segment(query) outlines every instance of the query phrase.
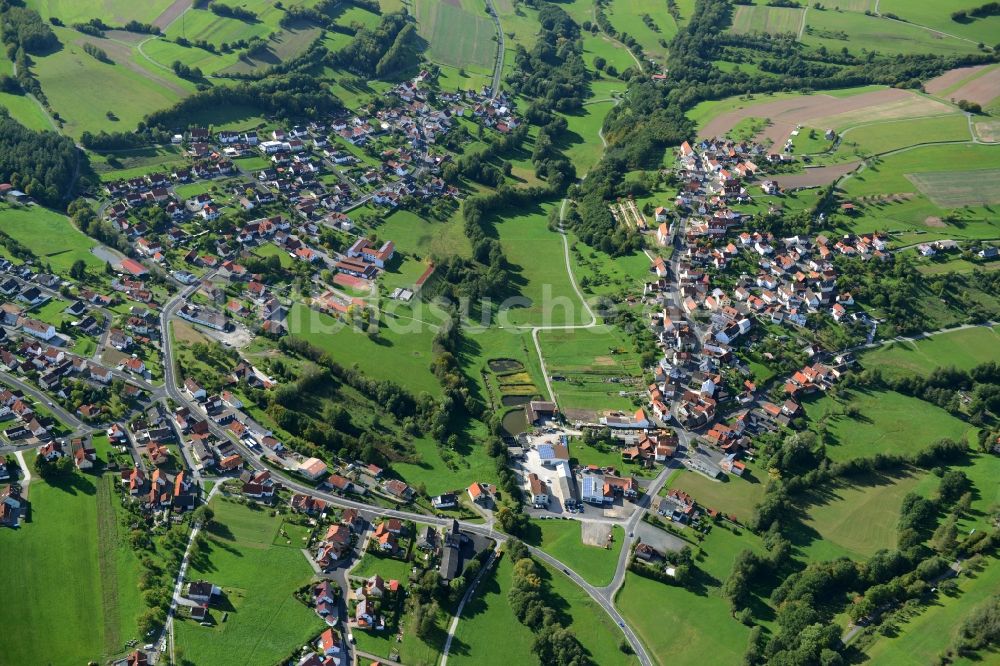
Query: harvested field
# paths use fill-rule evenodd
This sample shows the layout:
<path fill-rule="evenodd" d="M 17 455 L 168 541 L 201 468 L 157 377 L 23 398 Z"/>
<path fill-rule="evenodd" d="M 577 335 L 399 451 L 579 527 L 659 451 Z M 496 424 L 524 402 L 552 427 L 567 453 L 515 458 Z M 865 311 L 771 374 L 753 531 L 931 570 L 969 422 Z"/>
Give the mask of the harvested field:
<path fill-rule="evenodd" d="M 991 71 L 977 78 L 962 86 L 949 95 L 949 98 L 957 100 L 968 100 L 985 106 L 995 99 L 1000 96 L 1000 67 L 996 67 Z"/>
<path fill-rule="evenodd" d="M 798 174 L 776 176 L 774 179 L 782 189 L 787 190 L 792 189 L 824 186 L 836 180 L 857 168 L 860 162 L 855 161 L 849 163 L 806 169 L 804 173 Z"/>
<path fill-rule="evenodd" d="M 175 341 L 179 343 L 204 343 L 209 340 L 188 323 L 182 320 L 177 319 L 172 321 L 173 333 Z"/>
<path fill-rule="evenodd" d="M 723 136 L 746 117 L 767 118 L 771 124 L 763 132 L 762 138 L 769 139 L 775 144 L 783 145 L 796 126 L 807 124 L 813 127 L 839 129 L 854 123 L 948 113 L 952 109 L 945 104 L 923 98 L 911 92 L 898 89 L 884 89 L 849 97 L 839 98 L 823 94 L 796 97 L 751 106 L 721 115 L 705 125 L 698 134 L 703 137 Z"/>
<path fill-rule="evenodd" d="M 946 228 L 947 226 L 940 217 L 934 216 L 930 216 L 924 219 L 924 223 L 926 226 L 934 228 Z"/>
<path fill-rule="evenodd" d="M 153 21 L 153 25 L 161 29 L 161 31 L 165 31 L 167 27 L 183 13 L 193 5 L 193 0 L 176 0 L 168 7 Z"/>
<path fill-rule="evenodd" d="M 1000 203 L 1000 169 L 984 169 L 980 170 L 956 172 L 952 171 L 940 172 L 927 172 L 915 174 L 906 174 L 906 178 L 919 188 L 934 204 L 942 208 L 955 208 L 965 206 L 984 206 Z"/>
<path fill-rule="evenodd" d="M 766 6 L 753 6 L 741 5 L 735 7 L 731 31 L 739 34 L 756 33 L 779 34 L 798 34 L 804 14 L 804 9 Z"/>
<path fill-rule="evenodd" d="M 1000 142 L 1000 120 L 984 120 L 974 122 L 974 130 L 980 141 L 991 143 Z"/>
<path fill-rule="evenodd" d="M 941 75 L 930 80 L 925 83 L 924 88 L 928 93 L 936 95 L 942 93 L 956 85 L 967 78 L 976 74 L 987 67 L 987 65 L 979 65 L 981 66 L 963 67 L 950 70 Z"/>

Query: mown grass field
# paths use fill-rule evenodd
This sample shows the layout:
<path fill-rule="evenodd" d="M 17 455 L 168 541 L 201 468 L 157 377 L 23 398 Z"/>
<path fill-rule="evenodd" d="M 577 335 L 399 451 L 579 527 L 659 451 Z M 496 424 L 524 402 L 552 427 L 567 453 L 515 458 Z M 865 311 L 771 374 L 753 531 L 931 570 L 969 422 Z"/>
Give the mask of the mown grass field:
<path fill-rule="evenodd" d="M 38 131 L 52 130 L 52 126 L 43 110 L 34 100 L 26 95 L 16 95 L 8 93 L 0 93 L 0 107 L 6 108 L 12 117 L 27 128 Z"/>
<path fill-rule="evenodd" d="M 173 73 L 141 60 L 136 50 L 128 44 L 88 38 L 69 28 L 54 28 L 63 47 L 48 55 L 36 57 L 33 69 L 51 105 L 65 122 L 63 132 L 78 138 L 84 131 L 118 131 L 132 129 L 147 113 L 170 106 L 194 90 L 193 84 L 177 78 Z M 101 62 L 83 51 L 82 43 L 98 42 L 114 63 Z"/>
<path fill-rule="evenodd" d="M 669 42 L 677 32 L 678 28 L 673 18 L 668 12 L 666 3 L 652 3 L 641 0 L 612 0 L 607 6 L 606 11 L 609 21 L 616 30 L 632 37 L 641 45 L 644 53 L 660 62 L 665 60 L 667 49 L 659 42 L 663 40 Z M 644 21 L 644 16 L 648 16 L 652 22 L 652 27 Z"/>
<path fill-rule="evenodd" d="M 548 520 L 532 522 L 526 542 L 540 548 L 562 562 L 594 586 L 601 587 L 609 584 L 614 574 L 623 542 L 624 533 L 621 527 L 614 526 L 612 548 L 604 548 L 583 543 L 581 533 L 581 524 L 577 521 Z"/>
<path fill-rule="evenodd" d="M 471 246 L 463 231 L 461 217 L 457 215 L 444 222 L 427 220 L 410 211 L 397 210 L 385 217 L 379 224 L 376 230 L 380 237 L 394 242 L 397 248 L 402 251 L 420 258 L 426 258 L 432 255 L 444 256 L 456 254 L 463 256 L 471 256 Z"/>
<path fill-rule="evenodd" d="M 861 201 L 864 215 L 859 221 L 858 229 L 866 228 L 905 231 L 916 229 L 947 234 L 952 238 L 1000 238 L 1000 223 L 990 211 L 976 206 L 956 211 L 963 224 L 944 227 L 929 227 L 926 221 L 942 218 L 947 212 L 921 194 L 907 175 L 939 172 L 944 164 L 954 173 L 967 172 L 986 169 L 1000 169 L 1000 152 L 990 146 L 967 144 L 920 147 L 881 158 L 876 165 L 850 177 L 841 184 L 844 197 Z M 904 195 L 891 202 L 884 197 L 891 194 Z"/>
<path fill-rule="evenodd" d="M 75 261 L 82 260 L 92 269 L 104 269 L 104 263 L 91 253 L 90 249 L 96 245 L 94 241 L 75 228 L 66 216 L 40 206 L 20 207 L 13 208 L 0 204 L 0 229 L 25 246 L 34 253 L 43 264 L 50 264 L 53 270 L 63 274 L 67 273 Z"/>
<path fill-rule="evenodd" d="M 874 643 L 865 650 L 869 663 L 892 666 L 904 666 L 917 663 L 934 663 L 938 657 L 950 644 L 962 623 L 974 609 L 986 602 L 1000 587 L 1000 558 L 994 555 L 983 558 L 983 569 L 959 577 L 957 594 L 950 595 L 938 593 L 923 611 L 898 624 L 898 633 L 890 637 L 878 635 Z M 998 657 L 996 649 L 981 653 L 982 659 L 960 661 L 955 663 L 995 663 Z"/>
<path fill-rule="evenodd" d="M 513 565 L 509 557 L 502 557 L 490 574 L 482 579 L 476 595 L 466 604 L 449 652 L 449 663 L 470 666 L 501 666 L 532 663 L 537 659 L 531 649 L 533 635 L 528 627 L 517 621 L 509 607 L 507 597 L 510 590 Z"/>
<path fill-rule="evenodd" d="M 531 209 L 507 211 L 495 224 L 499 239 L 514 273 L 512 288 L 519 292 L 520 297 L 508 312 L 507 321 L 515 325 L 538 324 L 564 324 L 583 323 L 586 316 L 570 281 L 567 271 L 562 240 L 558 233 L 548 230 L 548 213 L 555 204 L 548 204 Z"/>
<path fill-rule="evenodd" d="M 619 257 L 612 257 L 603 251 L 592 248 L 580 242 L 570 231 L 570 255 L 573 274 L 585 296 L 589 299 L 594 295 L 603 295 L 636 293 L 651 276 L 650 269 L 651 262 L 647 256 L 641 252 Z"/>
<path fill-rule="evenodd" d="M 739 535 L 717 526 L 711 532 L 702 544 L 705 554 L 697 563 L 700 573 L 692 590 L 677 586 L 672 586 L 628 573 L 623 587 L 616 596 L 616 607 L 640 637 L 654 661 L 660 664 L 702 666 L 707 663 L 718 664 L 739 664 L 745 650 L 750 629 L 731 617 L 728 604 L 721 595 L 721 586 L 729 574 L 737 554 L 746 547 L 760 552 L 759 541 L 746 531 Z"/>
<path fill-rule="evenodd" d="M 642 371 L 631 341 L 617 329 L 605 326 L 591 329 L 543 331 L 539 332 L 539 340 L 549 375 L 565 378 L 552 384 L 561 407 L 565 409 L 616 409 L 635 410 L 631 398 L 618 396 L 620 391 L 633 392 L 643 390 L 641 379 Z"/>
<path fill-rule="evenodd" d="M 94 18 L 99 18 L 109 24 L 121 25 L 131 20 L 150 23 L 172 4 L 173 0 L 144 0 L 140 3 L 133 0 L 26 0 L 25 5 L 37 10 L 44 19 L 58 18 L 68 25 L 79 22 L 85 22 Z"/>
<path fill-rule="evenodd" d="M 295 304 L 289 316 L 289 329 L 291 334 L 305 339 L 328 352 L 334 360 L 346 367 L 357 366 L 361 371 L 375 379 L 389 380 L 405 386 L 418 395 L 422 390 L 435 395 L 440 395 L 440 387 L 429 368 L 433 358 L 431 347 L 434 331 L 430 328 L 417 322 L 409 322 L 415 329 L 411 332 L 396 332 L 384 326 L 376 340 L 326 315 L 312 310 L 301 304 Z"/>
<path fill-rule="evenodd" d="M 108 482 L 92 475 L 75 474 L 68 480 L 52 486 L 35 477 L 29 488 L 31 522 L 24 523 L 19 530 L 0 529 L 0 565 L 6 573 L 4 604 L 0 605 L 0 622 L 9 629 L 0 632 L 0 661 L 12 664 L 67 664 L 99 661 L 125 650 L 125 640 L 136 638 L 136 618 L 141 608 L 137 587 L 138 563 L 130 548 L 119 544 L 114 535 L 118 529 L 114 506 L 117 500 L 107 487 L 98 493 L 98 484 Z M 110 533 L 98 530 L 101 516 L 109 519 L 104 522 Z M 29 451 L 24 457 L 30 466 L 32 457 Z"/>
<path fill-rule="evenodd" d="M 958 113 L 939 117 L 902 120 L 858 126 L 844 131 L 842 140 L 836 154 L 851 158 L 859 151 L 868 154 L 880 154 L 920 143 L 952 141 L 969 141 L 970 137 L 967 119 L 964 115 Z"/>
<path fill-rule="evenodd" d="M 923 496 L 928 496 L 937 483 L 937 478 L 922 471 L 904 471 L 892 476 L 874 474 L 825 485 L 803 499 L 803 529 L 792 531 L 798 538 L 793 540 L 807 561 L 831 559 L 845 554 L 855 559 L 866 559 L 881 549 L 892 549 L 896 543 L 896 527 L 903 498 L 908 492 L 916 492 Z"/>
<path fill-rule="evenodd" d="M 568 126 L 566 131 L 561 137 L 561 141 L 564 145 L 566 157 L 572 162 L 576 169 L 578 176 L 583 176 L 595 164 L 600 160 L 603 152 L 602 144 L 599 133 L 605 117 L 614 105 L 613 101 L 597 101 L 588 104 L 577 114 L 565 115 Z"/>
<path fill-rule="evenodd" d="M 1000 17 L 995 16 L 958 22 L 951 19 L 952 13 L 959 10 L 970 10 L 985 3 L 970 3 L 965 0 L 880 0 L 879 11 L 884 14 L 892 13 L 909 22 L 976 41 L 981 41 L 992 45 L 1000 33 Z"/>
<path fill-rule="evenodd" d="M 862 361 L 866 367 L 878 368 L 888 378 L 912 375 L 926 376 L 937 367 L 955 367 L 962 370 L 968 370 L 983 363 L 1000 360 L 1000 328 L 975 327 L 944 333 L 912 342 L 890 342 L 877 349 L 864 354 Z"/>
<path fill-rule="evenodd" d="M 907 174 L 907 178 L 929 199 L 939 207 L 948 209 L 969 206 L 988 206 L 1000 202 L 1000 169 L 982 169 L 969 172 L 938 171 L 915 174 Z"/>
<path fill-rule="evenodd" d="M 915 453 L 941 438 L 960 440 L 967 435 L 972 435 L 975 429 L 935 405 L 891 391 L 852 391 L 847 398 L 836 399 L 826 396 L 805 400 L 803 405 L 810 422 L 815 424 L 822 419 L 826 426 L 828 442 L 827 454 L 834 461 L 873 456 L 877 453 L 904 455 Z M 854 405 L 859 411 L 859 416 L 854 418 L 844 415 L 843 409 Z"/>
<path fill-rule="evenodd" d="M 485 5 L 480 3 L 478 12 L 465 8 L 459 3 L 430 0 L 414 0 L 414 11 L 418 26 L 418 34 L 428 42 L 426 53 L 430 60 L 454 66 L 472 69 L 492 70 L 496 58 L 497 48 L 495 24 L 485 12 Z"/>
<path fill-rule="evenodd" d="M 826 46 L 830 51 L 839 51 L 845 46 L 853 53 L 859 53 L 862 48 L 875 48 L 882 54 L 906 54 L 925 53 L 943 55 L 952 55 L 973 53 L 977 50 L 976 43 L 961 40 L 928 30 L 918 26 L 854 12 L 829 11 L 810 11 L 806 17 L 806 27 L 802 39 L 803 43 L 812 47 Z M 889 11 L 883 6 L 879 6 L 882 13 Z"/>
<path fill-rule="evenodd" d="M 804 12 L 802 8 L 739 5 L 734 10 L 731 31 L 738 34 L 756 33 L 779 34 L 798 33 L 800 28 Z"/>
<path fill-rule="evenodd" d="M 763 498 L 767 483 L 766 470 L 759 473 L 754 465 L 749 465 L 743 477 L 727 476 L 721 481 L 714 481 L 701 474 L 684 469 L 674 474 L 667 484 L 667 488 L 680 490 L 689 494 L 700 504 L 706 507 L 718 510 L 727 515 L 735 515 L 739 520 L 744 521 L 750 518 L 755 507 Z"/>
<path fill-rule="evenodd" d="M 192 560 L 188 579 L 203 578 L 224 589 L 224 600 L 221 605 L 228 610 L 228 620 L 221 622 L 223 610 L 210 611 L 217 623 L 214 627 L 204 627 L 189 619 L 177 621 L 175 628 L 177 645 L 193 663 L 275 663 L 315 636 L 325 625 L 312 611 L 293 597 L 293 591 L 310 581 L 312 570 L 295 543 L 290 546 L 274 545 L 274 539 L 282 520 L 268 513 L 216 498 L 211 505 L 215 512 L 215 524 L 208 531 L 208 543 L 204 555 Z"/>

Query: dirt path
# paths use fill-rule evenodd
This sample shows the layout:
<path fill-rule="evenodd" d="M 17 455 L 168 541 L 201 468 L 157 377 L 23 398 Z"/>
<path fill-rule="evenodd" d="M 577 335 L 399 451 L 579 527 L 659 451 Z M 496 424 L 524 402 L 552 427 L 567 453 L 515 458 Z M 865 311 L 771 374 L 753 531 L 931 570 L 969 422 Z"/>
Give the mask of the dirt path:
<path fill-rule="evenodd" d="M 170 25 L 193 5 L 193 0 L 176 0 L 168 7 L 151 23 L 165 32 Z"/>
<path fill-rule="evenodd" d="M 177 83 L 150 71 L 138 64 L 133 58 L 133 45 L 114 36 L 112 31 L 107 38 L 99 40 L 85 38 L 76 40 L 76 44 L 81 46 L 88 43 L 106 52 L 115 65 L 119 65 L 180 96 L 187 97 L 191 92 Z"/>

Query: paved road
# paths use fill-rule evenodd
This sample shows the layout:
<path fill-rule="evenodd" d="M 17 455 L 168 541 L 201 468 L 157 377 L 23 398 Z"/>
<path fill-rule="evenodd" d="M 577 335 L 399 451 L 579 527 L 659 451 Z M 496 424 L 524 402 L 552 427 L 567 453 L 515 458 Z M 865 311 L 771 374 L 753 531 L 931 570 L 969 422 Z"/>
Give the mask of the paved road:
<path fill-rule="evenodd" d="M 502 28 L 493 0 L 486 0 L 486 4 L 489 9 L 489 13 L 495 24 L 497 35 L 498 48 L 491 87 L 491 95 L 494 100 L 499 94 L 505 50 L 505 37 Z"/>
<path fill-rule="evenodd" d="M 44 393 L 27 383 L 5 371 L 0 371 L 0 381 L 15 387 L 22 392 L 31 397 L 40 405 L 49 411 L 58 419 L 71 428 L 75 434 L 81 434 L 97 430 L 85 424 L 78 418 L 63 408 Z"/>
<path fill-rule="evenodd" d="M 194 525 L 189 537 L 178 573 L 176 578 L 171 600 L 171 605 L 167 615 L 167 620 L 156 643 L 159 646 L 163 640 L 168 640 L 171 652 L 171 662 L 176 663 L 173 653 L 174 639 L 174 617 L 178 605 L 189 605 L 182 599 L 181 592 L 187 569 L 189 565 L 190 551 L 203 525 L 199 523 Z M 222 486 L 222 484 L 215 484 L 204 502 L 207 504 Z"/>
<path fill-rule="evenodd" d="M 446 666 L 453 638 L 463 611 L 465 606 L 475 593 L 483 577 L 491 570 L 495 563 L 498 553 L 495 549 L 491 554 L 488 560 L 477 576 L 468 587 L 462 599 L 450 624 L 441 659 L 438 666 Z"/>

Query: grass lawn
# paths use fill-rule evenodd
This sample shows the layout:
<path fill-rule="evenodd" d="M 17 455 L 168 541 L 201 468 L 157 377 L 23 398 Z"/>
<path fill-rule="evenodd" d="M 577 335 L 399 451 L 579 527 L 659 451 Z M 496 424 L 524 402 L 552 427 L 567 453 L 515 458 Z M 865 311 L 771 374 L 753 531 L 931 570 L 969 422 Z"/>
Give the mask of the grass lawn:
<path fill-rule="evenodd" d="M 870 48 L 875 45 L 881 54 L 923 54 L 952 55 L 972 53 L 976 51 L 976 44 L 933 32 L 918 26 L 854 12 L 812 11 L 806 15 L 806 28 L 802 40 L 806 45 L 815 48 L 823 46 L 832 51 L 839 51 L 845 46 L 853 53 L 858 54 L 862 48 Z M 880 6 L 880 11 L 884 13 L 890 10 Z M 842 36 L 847 35 L 847 42 Z"/>
<path fill-rule="evenodd" d="M 860 200 L 863 216 L 856 221 L 854 228 L 875 228 L 893 231 L 907 231 L 914 229 L 945 234 L 950 238 L 1000 238 L 1000 222 L 990 211 L 978 206 L 954 209 L 962 221 L 960 226 L 948 224 L 944 227 L 930 227 L 927 223 L 928 218 L 940 219 L 948 211 L 934 204 L 927 196 L 923 195 L 909 176 L 939 172 L 944 164 L 951 173 L 1000 169 L 1000 152 L 989 146 L 966 144 L 921 147 L 881 158 L 877 165 L 847 179 L 841 185 L 845 199 Z M 895 201 L 888 201 L 883 197 L 890 194 L 906 195 Z"/>
<path fill-rule="evenodd" d="M 833 558 L 844 555 L 857 559 L 866 559 L 881 549 L 893 549 L 896 543 L 896 526 L 903 497 L 911 491 L 927 497 L 937 485 L 937 478 L 925 472 L 903 470 L 893 476 L 874 474 L 828 484 L 809 494 L 802 529 L 793 531 L 797 538 L 793 538 L 793 543 L 802 548 L 802 554 L 807 561 Z"/>
<path fill-rule="evenodd" d="M 749 520 L 755 507 L 763 498 L 767 482 L 766 471 L 757 474 L 757 466 L 751 463 L 743 477 L 725 476 L 722 481 L 714 481 L 699 473 L 684 469 L 673 475 L 666 485 L 671 489 L 678 489 L 689 494 L 701 505 L 718 510 L 725 514 L 735 515 L 740 521 Z"/>
<path fill-rule="evenodd" d="M 878 367 L 888 379 L 911 375 L 925 376 L 938 367 L 955 367 L 961 370 L 968 370 L 983 363 L 1000 360 L 1000 328 L 976 327 L 948 332 L 911 342 L 893 341 L 863 355 L 862 360 L 867 367 Z"/>
<path fill-rule="evenodd" d="M 578 176 L 582 176 L 601 159 L 603 151 L 599 133 L 606 115 L 615 106 L 613 101 L 597 101 L 583 107 L 580 112 L 571 115 L 565 114 L 568 126 L 566 131 L 560 136 L 560 143 L 564 145 L 566 156 L 575 166 Z"/>
<path fill-rule="evenodd" d="M 552 384 L 557 398 L 563 408 L 604 410 L 609 409 L 634 409 L 632 398 L 619 396 L 620 391 L 633 392 L 642 390 L 642 369 L 630 339 L 616 328 L 602 326 L 590 329 L 542 331 L 538 335 L 549 376 L 565 378 Z"/>
<path fill-rule="evenodd" d="M 963 621 L 976 608 L 983 604 L 1000 589 L 1000 559 L 994 555 L 983 558 L 984 569 L 958 578 L 958 592 L 952 595 L 937 594 L 924 611 L 900 623 L 898 627 L 898 634 L 893 637 L 878 636 L 877 640 L 865 650 L 870 664 L 901 666 L 918 663 L 934 663 L 942 652 L 948 647 Z M 996 663 L 997 651 L 980 652 L 982 659 L 959 661 L 955 663 Z"/>
<path fill-rule="evenodd" d="M 620 526 L 614 526 L 612 546 L 610 549 L 584 544 L 581 535 L 581 525 L 578 521 L 548 520 L 532 522 L 530 530 L 531 535 L 525 539 L 526 543 L 540 548 L 561 561 L 590 583 L 598 587 L 607 585 L 611 582 L 622 546 L 624 533 Z"/>
<path fill-rule="evenodd" d="M 267 243 L 256 248 L 253 253 L 259 257 L 266 258 L 273 256 L 278 257 L 282 268 L 288 269 L 296 262 L 285 249 L 280 248 L 272 243 Z"/>
<path fill-rule="evenodd" d="M 533 663 L 537 658 L 531 650 L 533 635 L 529 628 L 522 624 L 514 617 L 507 600 L 513 572 L 513 564 L 508 557 L 502 557 L 490 575 L 483 578 L 476 594 L 465 607 L 454 637 L 449 654 L 449 663 L 470 666 L 502 666 Z"/>
<path fill-rule="evenodd" d="M 68 218 L 61 214 L 40 206 L 20 207 L 13 208 L 0 205 L 0 229 L 25 246 L 37 256 L 42 265 L 50 264 L 55 272 L 66 275 L 75 261 L 82 259 L 91 270 L 103 270 L 105 264 L 90 252 L 96 242 L 75 228 Z"/>
<path fill-rule="evenodd" d="M 411 485 L 424 485 L 430 495 L 434 495 L 465 488 L 473 482 L 497 483 L 497 474 L 494 460 L 489 457 L 486 449 L 487 433 L 481 423 L 473 422 L 460 437 L 459 448 L 454 452 L 446 451 L 430 438 L 425 437 L 412 440 L 417 462 L 395 462 L 392 466 L 393 471 L 400 475 Z"/>
<path fill-rule="evenodd" d="M 37 57 L 33 68 L 52 106 L 66 122 L 64 132 L 77 138 L 85 131 L 121 131 L 133 128 L 147 113 L 170 106 L 195 89 L 193 85 L 178 78 L 171 72 L 140 61 L 141 56 L 131 45 L 121 42 L 101 44 L 114 63 L 104 63 L 83 51 L 82 43 L 86 41 L 102 42 L 94 38 L 86 38 L 70 28 L 53 28 L 62 43 L 62 48 L 48 55 Z"/>
<path fill-rule="evenodd" d="M 571 620 L 568 625 L 583 646 L 588 651 L 593 662 L 602 666 L 614 664 L 633 665 L 639 662 L 633 657 L 624 655 L 619 649 L 620 641 L 624 636 L 611 618 L 584 590 L 568 579 L 564 574 L 544 565 L 543 570 L 543 577 L 547 574 L 553 592 L 560 598 L 550 605 L 557 613 L 565 613 Z"/>
<path fill-rule="evenodd" d="M 432 345 L 434 329 L 419 322 L 394 320 L 394 327 L 382 326 L 377 340 L 324 314 L 312 310 L 297 302 L 292 308 L 288 321 L 290 333 L 306 340 L 328 352 L 335 361 L 347 367 L 357 366 L 359 370 L 375 379 L 388 380 L 404 386 L 415 394 L 425 391 L 433 395 L 440 395 L 441 388 L 429 367 L 433 360 Z M 402 331 L 403 324 L 412 324 L 412 331 Z"/>
<path fill-rule="evenodd" d="M 485 12 L 485 5 L 475 3 L 476 10 L 463 8 L 460 3 L 440 2 L 433 0 L 415 0 L 414 9 L 419 33 L 429 44 L 426 54 L 431 61 L 471 69 L 490 70 L 495 62 L 497 52 L 496 31 L 495 24 Z"/>
<path fill-rule="evenodd" d="M 25 95 L 17 95 L 9 93 L 0 93 L 0 107 L 5 107 L 13 118 L 23 125 L 32 130 L 41 131 L 52 130 L 52 126 L 42 108 L 32 99 Z"/>
<path fill-rule="evenodd" d="M 872 456 L 879 452 L 891 454 L 911 454 L 942 438 L 958 440 L 974 434 L 975 428 L 961 421 L 935 405 L 891 391 L 852 391 L 849 396 L 836 399 L 827 396 L 806 400 L 803 404 L 809 419 L 813 424 L 825 419 L 827 434 L 827 455 L 835 461 Z M 850 418 L 842 412 L 849 404 L 857 407 L 860 413 L 858 418 Z"/>
<path fill-rule="evenodd" d="M 507 313 L 507 321 L 513 325 L 560 324 L 584 323 L 586 316 L 571 283 L 567 270 L 562 239 L 559 234 L 548 229 L 548 214 L 554 204 L 548 204 L 528 210 L 507 211 L 502 220 L 496 220 L 495 224 L 499 239 L 514 273 L 512 287 L 518 289 L 521 297 Z"/>
<path fill-rule="evenodd" d="M 188 659 L 195 663 L 274 663 L 285 658 L 297 647 L 314 637 L 325 625 L 312 611 L 293 597 L 293 591 L 310 581 L 312 570 L 297 546 L 274 545 L 274 538 L 283 519 L 231 502 L 214 498 L 215 524 L 209 531 L 205 554 L 192 562 L 188 578 L 205 578 L 224 589 L 224 600 L 220 608 L 211 611 L 217 626 L 203 627 L 189 619 L 176 622 L 176 640 Z M 221 622 L 223 607 L 229 612 L 227 622 Z"/>
<path fill-rule="evenodd" d="M 940 141 L 966 141 L 970 139 L 968 122 L 964 114 L 952 114 L 937 117 L 891 121 L 853 127 L 844 131 L 842 141 L 836 154 L 853 157 L 855 153 L 879 154 L 920 143 Z"/>
<path fill-rule="evenodd" d="M 738 34 L 755 33 L 780 34 L 792 33 L 797 34 L 800 28 L 804 12 L 802 8 L 780 7 L 773 7 L 760 5 L 750 6 L 742 5 L 736 7 L 733 16 L 731 31 Z"/>
<path fill-rule="evenodd" d="M 444 256 L 455 254 L 468 257 L 472 252 L 468 239 L 463 232 L 461 217 L 457 215 L 444 222 L 426 220 L 409 211 L 397 210 L 386 217 L 376 228 L 380 238 L 391 239 L 399 250 L 423 258 L 433 254 Z"/>
<path fill-rule="evenodd" d="M 386 580 L 397 580 L 404 584 L 408 581 L 413 564 L 395 559 L 380 558 L 366 552 L 351 571 L 349 575 L 367 578 L 377 574 Z"/>
<path fill-rule="evenodd" d="M 57 18 L 67 25 L 79 22 L 85 22 L 93 18 L 99 18 L 110 24 L 123 24 L 131 20 L 135 20 L 146 23 L 152 22 L 168 7 L 172 4 L 172 0 L 146 0 L 138 3 L 133 0 L 28 0 L 23 4 L 37 10 L 44 19 Z"/>
<path fill-rule="evenodd" d="M 980 5 L 974 3 L 970 4 L 965 0 L 924 0 L 923 2 L 911 0 L 882 0 L 878 7 L 882 14 L 892 13 L 909 22 L 917 24 L 970 39 L 976 42 L 982 41 L 992 45 L 1000 31 L 1000 17 L 995 16 L 971 20 L 966 22 L 957 22 L 951 19 L 951 13 L 960 10 L 969 10 Z"/>
<path fill-rule="evenodd" d="M 669 42 L 678 30 L 676 23 L 670 14 L 666 3 L 650 3 L 643 0 L 611 0 L 606 9 L 608 20 L 619 33 L 624 33 L 634 38 L 642 47 L 644 53 L 660 62 L 664 62 L 667 49 L 661 44 L 661 40 Z M 648 16 L 649 22 L 643 19 Z"/>
<path fill-rule="evenodd" d="M 99 661 L 124 651 L 125 641 L 136 638 L 136 619 L 141 609 L 137 586 L 139 561 L 123 541 L 115 512 L 116 497 L 108 484 L 113 480 L 78 473 L 54 486 L 35 478 L 29 488 L 31 521 L 17 530 L 0 529 L 0 564 L 7 575 L 5 602 L 0 608 L 0 621 L 18 630 L 0 632 L 0 654 L 4 663 L 17 664 L 47 663 L 66 664 Z M 72 585 L 65 576 L 52 576 L 53 571 L 72 572 Z"/>
<path fill-rule="evenodd" d="M 660 664 L 701 666 L 705 664 L 739 664 L 751 630 L 730 616 L 728 602 L 721 596 L 721 585 L 729 574 L 736 556 L 744 548 L 761 549 L 758 540 L 746 531 L 738 536 L 729 531 L 716 526 L 702 544 L 706 554 L 696 565 L 701 572 L 694 591 L 680 587 L 667 585 L 629 573 L 616 598 L 616 606 L 638 635 L 655 661 Z"/>

